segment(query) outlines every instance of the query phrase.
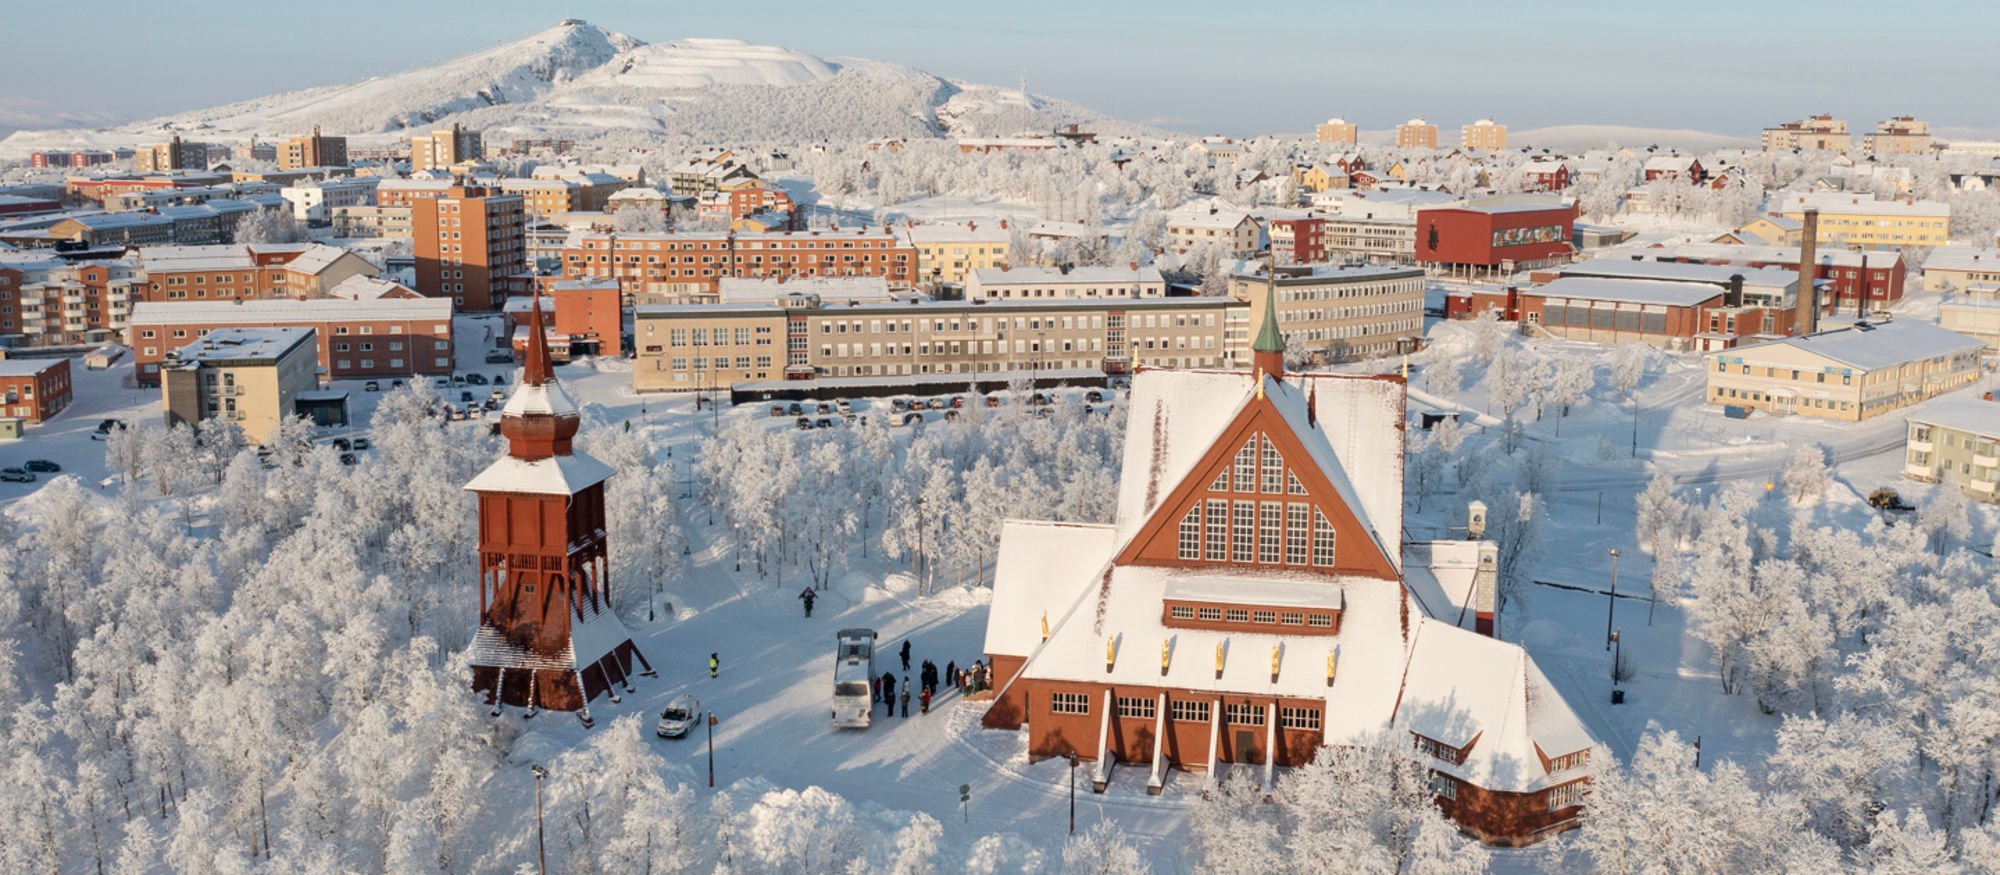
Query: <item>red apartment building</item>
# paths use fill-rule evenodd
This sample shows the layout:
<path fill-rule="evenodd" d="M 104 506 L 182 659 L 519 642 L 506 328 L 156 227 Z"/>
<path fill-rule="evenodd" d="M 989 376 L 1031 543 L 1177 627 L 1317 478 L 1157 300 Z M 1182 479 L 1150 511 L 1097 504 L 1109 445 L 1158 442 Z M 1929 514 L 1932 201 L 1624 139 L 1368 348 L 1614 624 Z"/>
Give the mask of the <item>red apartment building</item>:
<path fill-rule="evenodd" d="M 449 375 L 453 370 L 452 306 L 450 300 L 434 298 L 381 298 L 370 300 L 321 298 L 309 300 L 276 300 L 140 303 L 134 307 L 127 339 L 134 353 L 135 377 L 143 385 L 158 385 L 161 361 L 170 353 L 217 329 L 300 327 L 315 329 L 320 367 L 332 380 L 421 375 Z"/>
<path fill-rule="evenodd" d="M 892 288 L 914 288 L 918 275 L 916 248 L 895 233 L 860 229 L 716 234 L 673 233 L 627 234 L 596 232 L 575 235 L 562 252 L 564 278 L 609 278 L 617 280 L 628 300 L 643 295 L 658 303 L 714 301 L 722 278 L 883 277 Z"/>
<path fill-rule="evenodd" d="M 0 359 L 0 416 L 22 419 L 29 423 L 40 423 L 57 414 L 70 404 L 72 393 L 70 364 L 67 358 L 48 359 Z"/>
<path fill-rule="evenodd" d="M 1416 259 L 1435 274 L 1474 277 L 1566 262 L 1573 249 L 1572 240 L 1576 210 L 1572 201 L 1551 202 L 1547 197 L 1518 196 L 1526 200 L 1503 197 L 1471 202 L 1465 205 L 1419 209 L 1416 222 Z"/>
<path fill-rule="evenodd" d="M 1327 251 L 1325 227 L 1327 222 L 1322 218 L 1310 217 L 1290 219 L 1274 219 L 1269 222 L 1268 229 L 1274 257 L 1282 263 L 1299 264 L 1313 264 L 1327 261 Z"/>
<path fill-rule="evenodd" d="M 440 197 L 414 201 L 411 208 L 417 291 L 427 296 L 451 298 L 461 310 L 490 311 L 501 306 L 511 291 L 526 289 L 525 203 L 521 197 L 479 187 L 453 186 Z"/>
<path fill-rule="evenodd" d="M 731 222 L 763 212 L 775 212 L 796 215 L 793 201 L 783 189 L 767 183 L 757 182 L 740 188 L 704 193 L 697 198 L 697 214 L 703 218 L 720 218 Z"/>
<path fill-rule="evenodd" d="M 55 258 L 0 261 L 0 335 L 23 347 L 66 346 L 106 342 L 119 336 L 142 279 L 125 262 L 67 262 Z"/>
<path fill-rule="evenodd" d="M 623 313 L 619 282 L 609 279 L 568 280 L 552 277 L 536 279 L 543 292 L 547 333 L 566 345 L 569 356 L 558 355 L 564 359 L 576 355 L 622 356 Z M 532 300 L 518 296 L 509 299 L 505 307 L 510 332 L 515 338 L 515 351 L 525 353 L 525 328 L 530 320 Z"/>

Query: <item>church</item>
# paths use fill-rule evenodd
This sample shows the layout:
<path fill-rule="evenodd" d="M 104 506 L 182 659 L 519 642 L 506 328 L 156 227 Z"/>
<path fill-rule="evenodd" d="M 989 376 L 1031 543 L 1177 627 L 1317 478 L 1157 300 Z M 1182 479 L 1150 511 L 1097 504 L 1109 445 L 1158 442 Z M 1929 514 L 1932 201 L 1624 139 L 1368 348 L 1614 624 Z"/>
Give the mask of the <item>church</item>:
<path fill-rule="evenodd" d="M 1405 542 L 1402 529 L 1405 386 L 1400 377 L 1286 374 L 1281 337 L 1270 309 L 1254 346 L 1255 371 L 1143 370 L 1133 378 L 1115 522 L 1104 524 L 1009 521 L 1004 525 L 984 647 L 999 690 L 983 721 L 991 728 L 1027 729 L 1030 756 L 1092 760 L 1092 784 L 1102 792 L 1120 767 L 1142 770 L 1150 792 L 1161 792 L 1170 769 L 1202 773 L 1206 783 L 1228 768 L 1255 768 L 1268 791 L 1278 766 L 1303 766 L 1319 748 L 1388 731 L 1403 735 L 1429 759 L 1438 804 L 1464 831 L 1488 843 L 1523 846 L 1575 825 L 1590 772 L 1592 737 L 1522 647 L 1497 639 L 1495 544 L 1481 541 Z"/>
<path fill-rule="evenodd" d="M 533 302 L 523 373 L 502 412 L 500 428 L 509 450 L 463 487 L 477 495 L 479 519 L 480 623 L 469 648 L 473 687 L 494 704 L 527 708 L 530 717 L 539 709 L 574 711 L 587 727 L 592 724 L 588 703 L 600 694 L 619 702 L 618 689 L 629 691 L 634 669 L 650 677 L 652 669 L 611 607 L 604 484 L 614 473 L 609 466 L 571 447 L 580 425 L 579 409 L 554 378 L 538 293 Z"/>

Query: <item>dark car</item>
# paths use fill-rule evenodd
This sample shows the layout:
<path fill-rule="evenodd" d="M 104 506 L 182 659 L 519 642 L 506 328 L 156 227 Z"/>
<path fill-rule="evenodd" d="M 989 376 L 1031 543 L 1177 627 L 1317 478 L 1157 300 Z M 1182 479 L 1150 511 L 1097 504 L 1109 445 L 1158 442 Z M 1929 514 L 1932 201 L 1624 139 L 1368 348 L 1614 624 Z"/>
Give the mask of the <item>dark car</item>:
<path fill-rule="evenodd" d="M 0 470 L 0 481 L 15 482 L 34 482 L 36 479 L 35 475 L 20 468 L 6 468 Z"/>
<path fill-rule="evenodd" d="M 959 411 L 956 409 L 952 409 L 945 412 L 945 417 L 946 421 L 956 421 L 959 417 Z"/>
<path fill-rule="evenodd" d="M 799 416 L 804 412 L 801 404 L 795 402 L 788 405 L 787 408 L 787 414 L 794 416 Z"/>
<path fill-rule="evenodd" d="M 812 420 L 802 416 L 796 419 L 796 428 L 800 430 L 811 430 L 814 426 Z"/>
<path fill-rule="evenodd" d="M 506 385 L 507 381 L 505 374 L 496 374 L 492 380 L 492 384 L 496 386 Z"/>
<path fill-rule="evenodd" d="M 126 427 L 122 421 L 114 418 L 109 418 L 101 420 L 97 427 L 97 431 L 106 433 L 116 430 L 122 430 Z"/>
<path fill-rule="evenodd" d="M 830 418 L 822 417 L 814 421 L 814 427 L 824 429 L 833 427 L 833 422 Z"/>
<path fill-rule="evenodd" d="M 1085 401 L 1093 403 L 1098 403 L 1103 401 L 1103 394 L 1095 390 L 1091 390 L 1085 394 Z"/>
<path fill-rule="evenodd" d="M 379 381 L 371 380 L 364 383 L 364 391 L 371 392 L 375 392 L 380 391 L 381 387 Z"/>
<path fill-rule="evenodd" d="M 833 404 L 828 402 L 819 402 L 816 407 L 816 412 L 822 414 L 829 414 L 835 412 L 835 408 Z"/>
<path fill-rule="evenodd" d="M 911 402 L 906 399 L 898 398 L 892 400 L 892 411 L 899 413 L 910 410 Z"/>
<path fill-rule="evenodd" d="M 949 400 L 949 407 L 953 409 L 959 409 L 963 408 L 965 404 L 965 400 L 964 396 L 952 396 Z"/>
<path fill-rule="evenodd" d="M 399 378 L 391 380 L 391 388 L 400 388 L 404 386 L 404 380 Z"/>
<path fill-rule="evenodd" d="M 470 385 L 487 385 L 491 382 L 483 374 L 475 373 L 465 375 L 465 382 Z"/>
<path fill-rule="evenodd" d="M 343 437 L 341 438 L 335 438 L 331 443 L 336 449 L 344 452 L 352 449 L 352 442 L 348 439 Z"/>
<path fill-rule="evenodd" d="M 357 458 L 353 452 L 342 452 L 339 456 L 339 461 L 344 465 L 353 465 L 357 463 Z"/>
<path fill-rule="evenodd" d="M 27 471 L 41 473 L 58 473 L 62 470 L 59 464 L 45 459 L 29 459 L 21 467 Z"/>
<path fill-rule="evenodd" d="M 498 351 L 487 353 L 484 361 L 489 364 L 511 364 L 513 361 L 513 356 L 510 352 Z"/>
<path fill-rule="evenodd" d="M 489 411 L 498 410 L 501 406 L 501 402 L 497 399 L 490 398 L 484 402 L 482 406 L 484 410 Z"/>
<path fill-rule="evenodd" d="M 474 394 L 468 390 L 460 392 L 460 401 L 466 403 L 472 403 L 475 399 Z"/>
<path fill-rule="evenodd" d="M 369 439 L 362 437 L 353 438 L 352 445 L 352 449 L 358 451 L 367 450 L 371 446 Z"/>
<path fill-rule="evenodd" d="M 774 418 L 783 418 L 786 414 L 786 409 L 784 405 L 780 404 L 773 404 L 770 408 L 770 416 Z"/>

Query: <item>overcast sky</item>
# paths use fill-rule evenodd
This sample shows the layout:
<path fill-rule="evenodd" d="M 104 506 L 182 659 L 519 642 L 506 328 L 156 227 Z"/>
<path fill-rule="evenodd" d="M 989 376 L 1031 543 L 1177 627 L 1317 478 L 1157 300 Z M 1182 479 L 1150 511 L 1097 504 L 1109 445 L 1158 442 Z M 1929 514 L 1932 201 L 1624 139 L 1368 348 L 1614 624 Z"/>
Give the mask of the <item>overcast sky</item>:
<path fill-rule="evenodd" d="M 357 0 L 304 4 L 216 0 L 186 7 L 127 0 L 8 5 L 9 99 L 72 112 L 146 116 L 423 66 L 524 36 L 569 14 L 652 43 L 690 36 L 739 38 L 831 56 L 847 55 L 901 62 L 947 77 L 997 84 L 1016 83 L 1126 119 L 1196 132 L 1303 132 L 1333 114 L 1379 130 L 1419 114 L 1448 128 L 1488 115 L 1519 130 L 1565 124 L 1617 124 L 1747 135 L 1768 124 L 1828 110 L 1860 130 L 1889 115 L 1911 113 L 1944 128 L 2000 129 L 1991 87 L 2000 80 L 2000 54 L 1992 46 L 2000 9 L 1992 0 L 1852 4 L 1784 0 L 1731 4 L 1626 3 L 1615 0 L 1411 0 L 1357 4 L 1341 0 L 1246 0 L 1236 3 L 1104 0 L 1014 0 L 1006 3 L 786 0 L 703 3 L 650 0 L 481 0 Z"/>

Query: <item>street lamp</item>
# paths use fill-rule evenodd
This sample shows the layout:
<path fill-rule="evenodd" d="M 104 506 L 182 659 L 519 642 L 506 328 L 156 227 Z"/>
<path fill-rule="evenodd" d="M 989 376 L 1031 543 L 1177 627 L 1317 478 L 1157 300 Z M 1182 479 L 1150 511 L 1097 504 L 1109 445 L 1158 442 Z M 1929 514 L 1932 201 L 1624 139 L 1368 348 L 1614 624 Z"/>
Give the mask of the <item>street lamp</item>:
<path fill-rule="evenodd" d="M 1075 831 L 1075 770 L 1079 763 L 1079 757 L 1072 752 L 1068 757 L 1069 775 L 1069 834 L 1074 837 Z"/>
<path fill-rule="evenodd" d="M 1622 657 L 1622 635 L 1620 631 L 1614 631 L 1610 637 L 1612 643 L 1616 646 L 1611 671 L 1612 689 L 1611 704 L 1622 704 L 1623 694 L 1619 687 L 1620 661 Z"/>
<path fill-rule="evenodd" d="M 546 875 L 545 835 L 543 828 L 542 785 L 543 780 L 549 776 L 549 772 L 539 765 L 531 765 L 531 770 L 536 780 L 536 806 L 537 828 L 538 862 L 538 872 Z"/>
<path fill-rule="evenodd" d="M 1607 609 L 1607 617 L 1606 650 L 1611 650 L 1615 639 L 1612 627 L 1615 610 L 1616 589 L 1618 561 L 1622 554 L 1617 548 L 1612 548 L 1607 552 L 1612 561 L 1611 581 Z"/>
<path fill-rule="evenodd" d="M 715 715 L 712 711 L 707 714 L 705 722 L 707 727 L 708 787 L 713 788 L 715 784 L 715 776 L 713 746 L 713 727 L 718 723 Z"/>
<path fill-rule="evenodd" d="M 1631 449 L 1631 454 L 1632 458 L 1636 458 L 1639 416 L 1639 402 L 1635 393 L 1631 397 L 1633 413 Z"/>

